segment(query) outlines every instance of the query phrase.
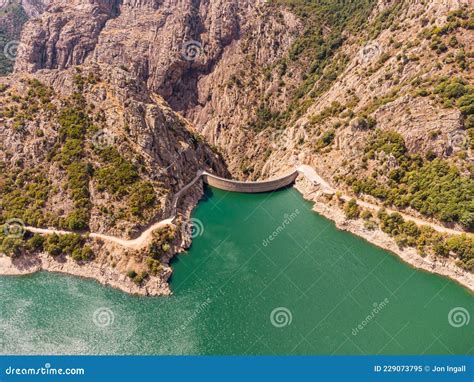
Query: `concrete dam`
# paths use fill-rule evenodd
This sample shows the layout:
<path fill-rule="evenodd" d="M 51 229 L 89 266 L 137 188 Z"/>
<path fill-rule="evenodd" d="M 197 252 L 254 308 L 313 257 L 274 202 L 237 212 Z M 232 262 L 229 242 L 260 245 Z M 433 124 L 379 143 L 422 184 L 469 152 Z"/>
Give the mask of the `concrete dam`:
<path fill-rule="evenodd" d="M 202 175 L 204 183 L 219 189 L 232 192 L 249 193 L 261 193 L 274 191 L 288 186 L 294 183 L 298 175 L 298 171 L 294 168 L 292 171 L 275 178 L 262 181 L 246 182 L 233 180 L 222 178 L 204 171 L 203 171 Z"/>

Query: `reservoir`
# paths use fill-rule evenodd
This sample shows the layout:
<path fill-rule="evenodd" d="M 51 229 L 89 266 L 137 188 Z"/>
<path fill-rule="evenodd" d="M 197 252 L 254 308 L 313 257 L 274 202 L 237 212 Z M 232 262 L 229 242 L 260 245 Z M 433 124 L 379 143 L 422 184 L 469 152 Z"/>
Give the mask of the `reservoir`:
<path fill-rule="evenodd" d="M 20 277 L 0 277 L 0 349 L 3 354 L 258 354 L 278 355 L 345 354 L 474 354 L 472 338 L 472 320 L 465 316 L 474 314 L 473 294 L 449 279 L 414 269 L 399 260 L 396 256 L 346 232 L 337 230 L 334 223 L 311 211 L 312 206 L 293 188 L 265 194 L 240 194 L 207 188 L 204 198 L 194 210 L 195 236 L 192 247 L 173 262 L 172 296 L 153 298 L 131 296 L 89 280 L 46 272 Z M 453 321 L 453 317 L 465 314 L 464 321 Z"/>

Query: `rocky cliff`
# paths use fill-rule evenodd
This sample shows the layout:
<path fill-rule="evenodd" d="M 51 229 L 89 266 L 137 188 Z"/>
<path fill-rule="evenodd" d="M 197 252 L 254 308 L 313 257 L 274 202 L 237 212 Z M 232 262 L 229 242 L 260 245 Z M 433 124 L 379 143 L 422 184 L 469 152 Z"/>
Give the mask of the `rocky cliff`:
<path fill-rule="evenodd" d="M 327 125 L 340 123 L 337 140 L 352 131 L 354 117 L 362 115 L 374 117 L 382 129 L 396 128 L 407 140 L 408 147 L 423 152 L 433 150 L 440 155 L 448 149 L 448 134 L 463 128 L 461 115 L 455 110 L 447 110 L 439 103 L 413 95 L 418 85 L 412 83 L 421 78 L 435 79 L 447 75 L 462 75 L 469 83 L 472 48 L 471 16 L 467 0 L 422 2 L 368 1 L 350 5 L 303 6 L 298 1 L 224 1 L 101 2 L 55 2 L 42 17 L 27 25 L 23 35 L 24 49 L 20 52 L 16 68 L 18 72 L 34 72 L 41 69 L 61 69 L 84 63 L 100 63 L 124 68 L 145 82 L 148 88 L 160 94 L 177 111 L 192 120 L 210 141 L 221 148 L 233 173 L 241 177 L 267 175 L 278 167 L 271 162 L 283 154 L 288 162 L 295 159 L 286 143 L 304 140 L 309 149 L 298 147 L 296 151 L 314 157 L 314 148 L 322 134 L 329 129 Z M 318 119 L 319 113 L 330 108 L 334 101 L 346 107 L 344 117 Z M 438 141 L 428 142 L 423 138 L 427 130 L 440 132 Z M 438 31 L 428 37 L 419 35 L 431 28 L 442 28 L 451 23 L 454 28 Z M 408 103 L 413 103 L 413 114 L 402 116 L 398 111 Z M 442 42 L 446 49 L 436 50 L 437 41 L 449 38 L 454 43 Z M 272 153 L 257 143 L 269 141 Z M 465 13 L 456 19 L 453 13 L 463 8 Z M 246 147 L 242 156 L 231 155 L 238 149 L 242 154 L 242 145 Z M 247 164 L 258 158 L 256 168 Z M 366 139 L 359 129 L 360 141 Z M 334 156 L 344 159 L 339 151 Z M 283 150 L 274 146 L 284 145 Z"/>

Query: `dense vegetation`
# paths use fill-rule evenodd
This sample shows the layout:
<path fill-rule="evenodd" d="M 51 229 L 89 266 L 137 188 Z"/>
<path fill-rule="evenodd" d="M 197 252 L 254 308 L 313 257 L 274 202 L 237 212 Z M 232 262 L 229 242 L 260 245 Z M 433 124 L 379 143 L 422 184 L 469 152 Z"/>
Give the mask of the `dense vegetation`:
<path fill-rule="evenodd" d="M 90 215 L 91 202 L 90 204 L 89 181 L 92 170 L 92 166 L 84 158 L 85 139 L 87 131 L 91 127 L 91 122 L 88 116 L 84 111 L 84 101 L 80 98 L 74 103 L 68 105 L 60 111 L 58 118 L 59 127 L 59 146 L 58 153 L 51 158 L 60 164 L 66 171 L 68 179 L 68 188 L 72 199 L 74 203 L 74 210 L 70 213 L 66 219 L 66 223 L 69 229 L 74 230 L 81 230 L 87 228 Z"/>
<path fill-rule="evenodd" d="M 49 182 L 44 176 L 44 172 L 39 169 L 28 169 L 11 171 L 7 172 L 5 166 L 0 164 L 0 170 L 4 176 L 0 184 L 1 205 L 0 212 L 0 221 L 3 222 L 9 219 L 21 219 L 26 225 L 33 225 L 42 226 L 48 223 L 51 216 L 43 212 L 51 187 Z"/>
<path fill-rule="evenodd" d="M 167 226 L 157 230 L 153 232 L 153 240 L 148 249 L 148 253 L 151 258 L 155 260 L 160 260 L 164 256 L 169 253 L 172 244 L 176 237 L 176 229 L 172 226 Z"/>
<path fill-rule="evenodd" d="M 46 166 L 26 167 L 22 159 L 18 159 L 13 167 L 7 167 L 5 163 L 0 163 L 2 178 L 0 185 L 0 222 L 13 218 L 20 219 L 27 225 L 42 226 L 59 222 L 56 216 L 50 212 L 44 212 L 44 208 L 49 197 L 53 191 L 53 187 L 47 176 Z M 33 120 L 39 111 L 52 114 L 55 108 L 51 102 L 52 90 L 46 87 L 36 80 L 27 81 L 28 90 L 24 96 L 10 94 L 11 105 L 4 107 L 0 113 L 0 118 L 12 119 L 12 127 L 15 132 L 24 136 L 28 133 L 26 126 L 28 122 Z M 40 136 L 43 130 L 36 130 L 35 135 Z M 5 93 L 8 89 L 5 85 L 0 93 Z"/>
<path fill-rule="evenodd" d="M 127 204 L 131 214 L 137 217 L 143 217 L 143 212 L 155 206 L 157 200 L 153 186 L 151 182 L 140 180 L 139 171 L 137 167 L 122 156 L 115 147 L 110 146 L 96 149 L 102 162 L 104 165 L 98 168 L 94 172 L 94 179 L 97 183 L 97 187 L 98 191 L 106 191 L 118 199 L 122 199 L 127 198 Z"/>
<path fill-rule="evenodd" d="M 56 235 L 56 234 L 44 236 L 37 234 L 26 232 L 20 237 L 6 236 L 2 229 L 0 236 L 0 252 L 5 253 L 6 255 L 14 258 L 26 253 L 32 254 L 43 251 L 54 257 L 65 255 L 71 256 L 76 261 L 90 261 L 93 257 L 93 250 L 86 244 L 86 238 L 76 234 Z"/>
<path fill-rule="evenodd" d="M 85 238 L 77 234 L 58 235 L 54 234 L 52 235 L 48 235 L 43 245 L 46 252 L 50 255 L 54 257 L 61 255 L 68 255 L 77 261 L 87 261 L 92 259 L 93 255 L 92 249 L 89 246 L 85 245 Z"/>
<path fill-rule="evenodd" d="M 395 132 L 377 130 L 366 148 L 366 158 L 381 161 L 380 169 L 370 176 L 362 179 L 352 176 L 347 179 L 356 194 L 367 194 L 383 200 L 387 205 L 393 205 L 400 208 L 411 207 L 429 217 L 433 217 L 445 223 L 460 223 L 468 230 L 474 230 L 474 180 L 466 176 L 461 175 L 456 167 L 441 159 L 425 159 L 418 155 L 408 154 L 403 138 Z M 382 169 L 390 160 L 391 164 L 384 173 Z"/>
<path fill-rule="evenodd" d="M 424 256 L 429 253 L 442 257 L 448 257 L 451 251 L 458 257 L 458 265 L 468 270 L 474 270 L 474 236 L 465 234 L 449 237 L 435 231 L 430 226 L 423 226 L 419 227 L 413 222 L 404 220 L 402 216 L 398 213 L 388 214 L 383 208 L 377 215 L 380 222 L 380 228 L 385 232 L 394 237 L 398 245 L 401 247 L 409 246 L 416 247 L 419 253 Z"/>

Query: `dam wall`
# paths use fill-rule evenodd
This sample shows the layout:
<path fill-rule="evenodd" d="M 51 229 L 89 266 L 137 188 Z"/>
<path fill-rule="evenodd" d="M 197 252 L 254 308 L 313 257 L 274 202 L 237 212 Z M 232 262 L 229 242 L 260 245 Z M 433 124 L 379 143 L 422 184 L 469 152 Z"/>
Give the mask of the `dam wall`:
<path fill-rule="evenodd" d="M 292 170 L 291 172 L 276 178 L 263 181 L 249 182 L 245 182 L 227 179 L 216 176 L 206 172 L 203 172 L 202 176 L 205 183 L 213 187 L 226 191 L 246 193 L 261 193 L 274 191 L 288 186 L 293 184 L 298 175 L 298 170 Z"/>

